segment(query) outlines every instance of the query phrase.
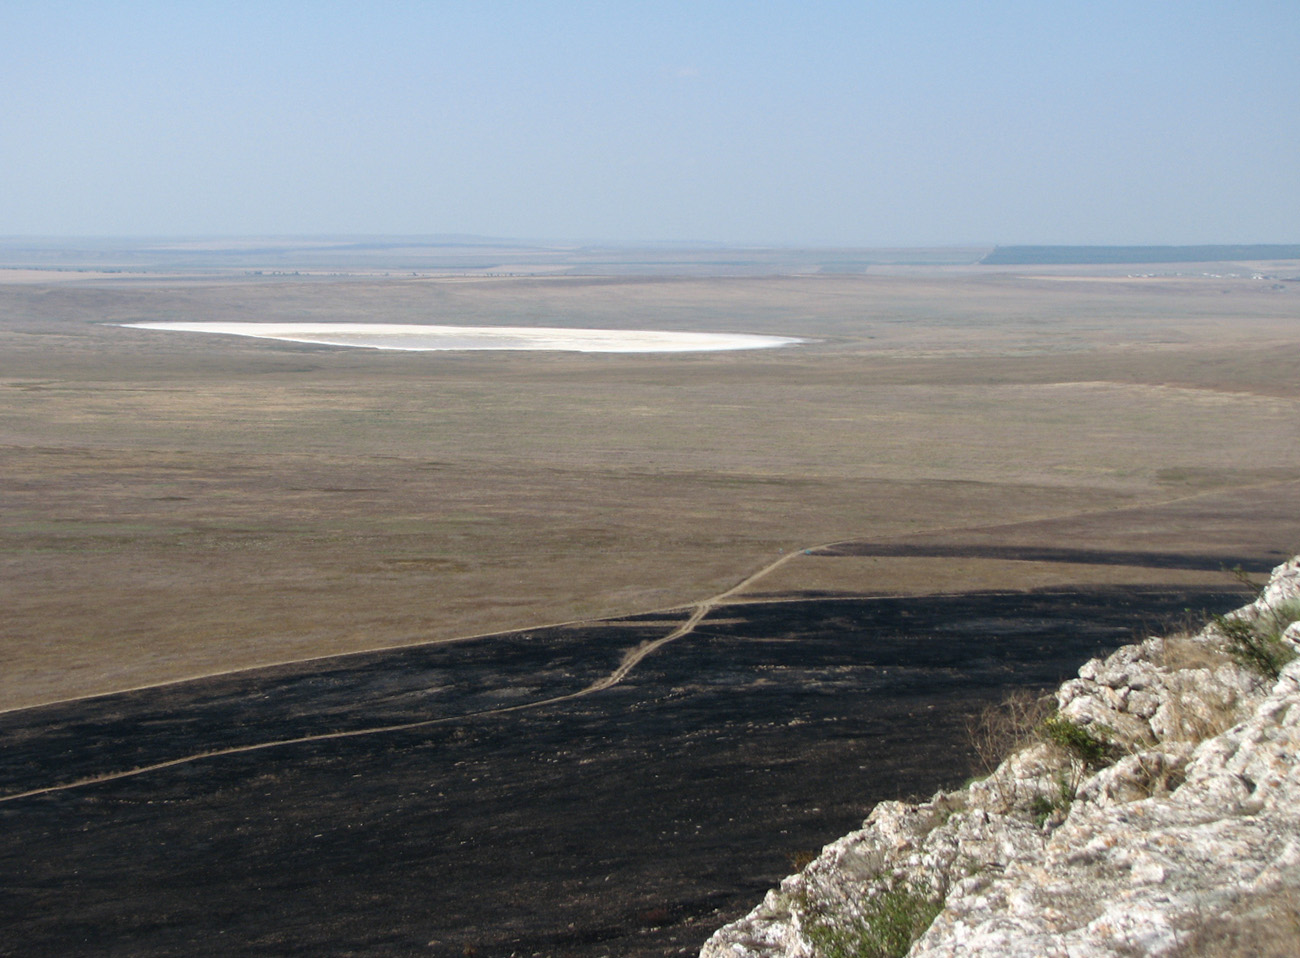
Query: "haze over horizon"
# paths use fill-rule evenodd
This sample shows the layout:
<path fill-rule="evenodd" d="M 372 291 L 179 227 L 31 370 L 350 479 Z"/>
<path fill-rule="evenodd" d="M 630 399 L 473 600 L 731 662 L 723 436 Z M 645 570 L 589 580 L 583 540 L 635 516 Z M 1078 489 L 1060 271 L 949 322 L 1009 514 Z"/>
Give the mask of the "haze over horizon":
<path fill-rule="evenodd" d="M 1110 0 L 1074 7 L 1021 2 L 736 3 L 405 3 L 117 3 L 6 4 L 0 74 L 7 95 L 0 110 L 0 236 L 480 236 L 619 243 L 676 242 L 790 246 L 915 247 L 1033 244 L 1172 245 L 1300 241 L 1300 119 L 1291 103 L 1300 75 L 1291 40 L 1300 30 L 1300 5 L 1274 0 L 1120 3 Z"/>

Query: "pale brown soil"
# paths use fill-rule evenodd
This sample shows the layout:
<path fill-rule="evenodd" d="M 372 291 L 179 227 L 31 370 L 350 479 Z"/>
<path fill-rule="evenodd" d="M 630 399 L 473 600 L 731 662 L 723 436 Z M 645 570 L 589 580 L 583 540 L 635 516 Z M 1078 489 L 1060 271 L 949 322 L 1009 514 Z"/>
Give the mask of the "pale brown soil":
<path fill-rule="evenodd" d="M 731 279 L 609 279 L 119 280 L 0 285 L 0 599 L 7 613 L 0 649 L 0 708 L 13 708 L 238 668 L 592 617 L 679 607 L 722 592 L 785 553 L 841 540 L 915 540 L 933 529 L 942 543 L 1090 541 L 1091 548 L 1272 556 L 1300 548 L 1293 489 L 1275 484 L 1300 474 L 1300 388 L 1291 372 L 1300 356 L 1296 287 L 1232 278 L 1060 283 L 1051 277 L 952 269 L 894 275 Z M 818 339 L 799 349 L 665 357 L 491 354 L 401 354 L 120 329 L 114 321 L 329 320 L 732 330 Z M 877 555 L 821 565 L 792 561 L 748 591 L 919 592 L 954 559 Z M 956 563 L 959 588 L 1154 581 L 1145 565 L 1076 568 L 976 557 Z M 1167 570 L 1164 583 L 1223 583 L 1214 570 Z"/>

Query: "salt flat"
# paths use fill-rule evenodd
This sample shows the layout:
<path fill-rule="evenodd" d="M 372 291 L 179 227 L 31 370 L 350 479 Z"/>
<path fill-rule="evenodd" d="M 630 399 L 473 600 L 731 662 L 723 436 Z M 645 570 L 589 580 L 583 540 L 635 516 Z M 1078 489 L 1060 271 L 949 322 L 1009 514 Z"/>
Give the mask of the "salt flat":
<path fill-rule="evenodd" d="M 542 327 L 345 323 L 170 322 L 119 324 L 132 328 L 236 335 L 324 345 L 412 351 L 479 350 L 541 350 L 615 353 L 657 353 L 718 351 L 777 347 L 807 342 L 798 338 L 748 334 Z"/>

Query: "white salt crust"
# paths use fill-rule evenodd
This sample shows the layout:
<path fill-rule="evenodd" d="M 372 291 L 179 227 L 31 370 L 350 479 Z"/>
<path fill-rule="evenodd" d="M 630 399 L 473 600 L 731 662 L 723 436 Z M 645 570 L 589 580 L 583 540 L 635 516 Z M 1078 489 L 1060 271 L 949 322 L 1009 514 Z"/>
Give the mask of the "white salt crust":
<path fill-rule="evenodd" d="M 131 328 L 235 335 L 323 345 L 409 351 L 485 350 L 539 350 L 620 353 L 651 353 L 717 351 L 779 347 L 807 342 L 798 338 L 748 334 L 534 327 L 491 327 L 436 325 L 344 323 L 172 322 L 119 324 Z"/>

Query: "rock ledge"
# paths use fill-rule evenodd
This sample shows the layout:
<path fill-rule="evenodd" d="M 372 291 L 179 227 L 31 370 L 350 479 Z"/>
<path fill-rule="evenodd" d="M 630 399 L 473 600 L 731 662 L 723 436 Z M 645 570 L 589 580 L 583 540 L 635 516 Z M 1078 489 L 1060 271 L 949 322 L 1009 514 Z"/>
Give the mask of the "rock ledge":
<path fill-rule="evenodd" d="M 717 931 L 704 946 L 700 958 L 799 958 L 876 953 L 867 944 L 908 939 L 938 915 L 906 954 L 918 958 L 988 955 L 1015 958 L 1217 954 L 1292 955 L 1300 936 L 1300 658 L 1282 667 L 1277 677 L 1242 664 L 1233 651 L 1233 624 L 1280 641 L 1282 649 L 1300 649 L 1299 557 L 1275 569 L 1258 600 L 1191 636 L 1152 638 L 1086 664 L 1056 692 L 1056 714 L 1032 733 L 1033 721 L 1022 721 L 1020 745 L 992 774 L 960 791 L 939 793 L 923 804 L 889 802 L 878 804 L 861 828 L 829 845 L 801 873 L 787 877 L 750 915 Z"/>

